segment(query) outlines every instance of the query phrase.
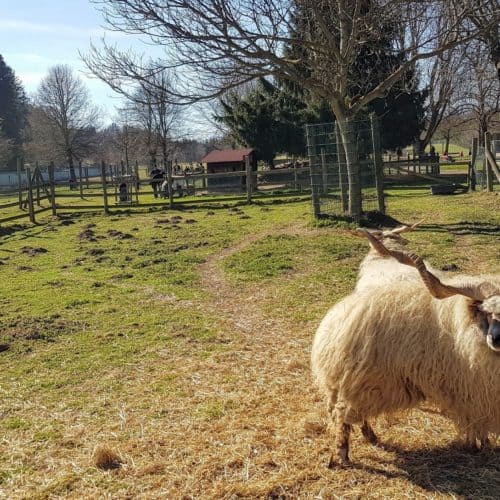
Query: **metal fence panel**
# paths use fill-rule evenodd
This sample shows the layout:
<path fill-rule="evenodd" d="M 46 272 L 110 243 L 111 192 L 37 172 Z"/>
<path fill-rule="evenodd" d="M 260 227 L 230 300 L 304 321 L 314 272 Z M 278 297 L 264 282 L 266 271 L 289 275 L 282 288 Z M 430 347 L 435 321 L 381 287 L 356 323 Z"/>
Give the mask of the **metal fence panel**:
<path fill-rule="evenodd" d="M 315 215 L 340 216 L 346 215 L 348 210 L 348 193 L 349 189 L 345 151 L 337 125 L 333 123 L 314 124 L 306 126 L 307 143 L 307 152 L 311 169 L 311 185 Z M 376 176 L 374 156 L 374 146 L 370 121 L 355 121 L 356 132 L 354 136 L 358 153 L 360 168 L 360 178 L 362 190 L 362 208 L 364 212 L 378 210 L 378 204 L 376 188 Z"/>

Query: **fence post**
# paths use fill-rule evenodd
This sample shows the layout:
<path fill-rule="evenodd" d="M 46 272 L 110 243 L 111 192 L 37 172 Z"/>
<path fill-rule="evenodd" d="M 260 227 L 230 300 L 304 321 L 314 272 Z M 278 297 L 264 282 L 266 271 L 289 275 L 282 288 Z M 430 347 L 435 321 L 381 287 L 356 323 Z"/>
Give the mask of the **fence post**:
<path fill-rule="evenodd" d="M 35 223 L 35 217 L 33 199 L 33 188 L 32 184 L 31 171 L 30 167 L 26 167 L 27 184 L 28 188 L 28 206 L 29 218 L 32 223 Z"/>
<path fill-rule="evenodd" d="M 294 190 L 297 191 L 298 189 L 298 179 L 297 166 L 297 162 L 295 158 L 293 164 L 294 183 Z"/>
<path fill-rule="evenodd" d="M 471 155 L 469 163 L 469 184 L 471 192 L 476 190 L 476 181 L 477 183 L 475 164 L 477 155 L 478 147 L 478 138 L 473 138 L 471 151 Z"/>
<path fill-rule="evenodd" d="M 485 140 L 485 159 L 487 163 L 489 169 L 490 177 L 491 191 L 493 191 L 493 184 L 494 180 L 493 175 L 495 175 L 499 183 L 500 181 L 500 171 L 497 164 L 496 159 L 496 155 L 492 152 L 491 143 L 491 134 L 487 131 L 487 137 Z"/>
<path fill-rule="evenodd" d="M 373 112 L 370 116 L 372 140 L 375 180 L 378 204 L 378 209 L 380 213 L 385 214 L 385 205 L 384 198 L 383 179 L 384 175 L 383 170 L 383 160 L 381 151 L 380 134 L 378 119 Z"/>
<path fill-rule="evenodd" d="M 103 200 L 104 212 L 107 216 L 109 214 L 108 199 L 107 190 L 106 169 L 106 165 L 104 161 L 102 161 L 101 164 L 101 175 L 103 194 Z"/>
<path fill-rule="evenodd" d="M 55 181 L 54 166 L 54 162 L 50 162 L 48 169 L 49 182 L 50 196 L 51 210 L 52 208 L 52 215 L 55 216 L 56 214 L 55 190 Z"/>
<path fill-rule="evenodd" d="M 82 163 L 80 160 L 78 165 L 79 173 L 79 184 L 80 198 L 83 199 L 83 186 L 82 182 L 83 182 Z"/>
<path fill-rule="evenodd" d="M 252 166 L 250 161 L 250 157 L 248 154 L 245 158 L 246 181 L 246 200 L 248 204 L 250 204 L 252 200 Z"/>
<path fill-rule="evenodd" d="M 335 130 L 337 154 L 337 159 L 339 174 L 339 185 L 341 194 L 342 210 L 344 214 L 348 211 L 349 207 L 348 200 L 348 188 L 347 167 L 344 148 L 339 128 L 337 122 L 335 124 Z"/>
<path fill-rule="evenodd" d="M 35 180 L 36 186 L 36 202 L 37 206 L 41 206 L 40 203 L 40 191 L 39 172 L 39 165 L 37 160 L 35 163 L 35 169 L 33 173 L 33 179 Z"/>
<path fill-rule="evenodd" d="M 138 193 L 140 189 L 139 169 L 138 161 L 136 160 L 134 165 L 134 169 L 136 186 L 136 191 L 135 189 L 136 197 L 136 203 L 139 204 L 139 197 Z"/>
<path fill-rule="evenodd" d="M 84 168 L 86 183 L 86 188 L 89 189 L 89 168 L 90 167 L 86 166 Z"/>
<path fill-rule="evenodd" d="M 173 164 L 172 160 L 167 160 L 165 165 L 167 173 L 168 192 L 169 194 L 169 208 L 172 209 L 174 208 L 173 187 L 172 168 Z M 161 186 L 160 184 L 160 188 L 161 190 Z"/>
<path fill-rule="evenodd" d="M 19 207 L 21 210 L 23 206 L 22 193 L 22 181 L 21 177 L 22 161 L 20 157 L 17 157 L 16 166 L 17 164 L 17 169 L 18 189 L 18 195 Z"/>
<path fill-rule="evenodd" d="M 488 151 L 490 151 L 491 145 L 491 140 L 489 132 L 485 132 L 484 137 L 484 145 L 485 151 L 484 158 L 485 156 L 486 178 L 486 185 L 488 193 L 493 191 L 493 170 L 488 158 Z"/>

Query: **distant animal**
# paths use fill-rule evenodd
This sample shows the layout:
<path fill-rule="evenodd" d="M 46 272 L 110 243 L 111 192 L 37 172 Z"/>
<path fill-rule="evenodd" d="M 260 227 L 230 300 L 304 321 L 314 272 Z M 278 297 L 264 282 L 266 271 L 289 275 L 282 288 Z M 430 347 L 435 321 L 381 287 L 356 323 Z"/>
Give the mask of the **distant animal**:
<path fill-rule="evenodd" d="M 418 255 L 391 247 L 390 238 L 365 231 L 373 249 L 362 263 L 356 290 L 329 310 L 315 334 L 311 357 L 313 377 L 326 398 L 329 412 L 335 423 L 336 435 L 335 450 L 330 460 L 330 465 L 349 463 L 349 439 L 353 424 L 360 424 L 362 433 L 369 442 L 376 443 L 377 438 L 368 421 L 381 415 L 415 407 L 424 400 L 434 403 L 455 423 L 457 430 L 469 448 L 481 448 L 487 444 L 489 435 L 500 435 L 500 276 L 457 276 L 444 283 L 438 272 L 430 269 Z"/>

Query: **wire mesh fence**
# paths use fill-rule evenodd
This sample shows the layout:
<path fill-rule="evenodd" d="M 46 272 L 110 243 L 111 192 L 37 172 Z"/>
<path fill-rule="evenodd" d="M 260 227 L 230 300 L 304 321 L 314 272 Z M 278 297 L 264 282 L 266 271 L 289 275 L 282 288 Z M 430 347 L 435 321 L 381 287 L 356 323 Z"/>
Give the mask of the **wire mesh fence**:
<path fill-rule="evenodd" d="M 485 146 L 478 146 L 476 155 L 474 159 L 474 164 L 472 165 L 474 169 L 476 176 L 476 180 L 477 186 L 484 188 L 486 187 L 486 169 Z"/>
<path fill-rule="evenodd" d="M 349 215 L 349 185 L 348 172 L 345 148 L 350 148 L 357 151 L 362 202 L 362 212 L 368 212 L 380 209 L 377 188 L 376 156 L 381 154 L 379 143 L 377 139 L 378 129 L 373 127 L 373 119 L 354 122 L 353 132 L 348 136 L 352 142 L 343 143 L 338 125 L 334 123 L 313 124 L 306 126 L 307 144 L 307 153 L 309 158 L 313 207 L 316 216 L 342 216 Z"/>

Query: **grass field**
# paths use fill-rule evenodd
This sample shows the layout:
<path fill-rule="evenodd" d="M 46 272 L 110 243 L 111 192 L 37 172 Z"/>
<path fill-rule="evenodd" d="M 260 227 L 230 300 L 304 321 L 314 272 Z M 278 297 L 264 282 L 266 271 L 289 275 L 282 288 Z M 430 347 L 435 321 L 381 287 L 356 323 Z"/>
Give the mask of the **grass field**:
<path fill-rule="evenodd" d="M 77 214 L 43 219 L 44 224 L 0 227 L 0 271 L 2 276 L 0 330 L 0 498 L 362 498 L 369 497 L 496 498 L 500 490 L 499 455 L 495 450 L 471 455 L 454 446 L 453 426 L 430 405 L 374 424 L 385 447 L 373 447 L 354 434 L 351 467 L 330 470 L 326 467 L 332 446 L 325 406 L 312 385 L 309 370 L 309 351 L 314 330 L 329 307 L 353 288 L 359 263 L 367 251 L 367 244 L 344 229 L 313 225 L 309 202 L 273 203 L 264 201 L 257 205 L 176 211 L 146 210 L 133 214 Z M 428 188 L 401 188 L 388 191 L 389 214 L 404 223 L 426 219 L 420 231 L 410 234 L 411 246 L 436 267 L 454 263 L 462 273 L 498 272 L 500 223 L 498 194 L 477 193 L 450 197 L 428 196 Z"/>

